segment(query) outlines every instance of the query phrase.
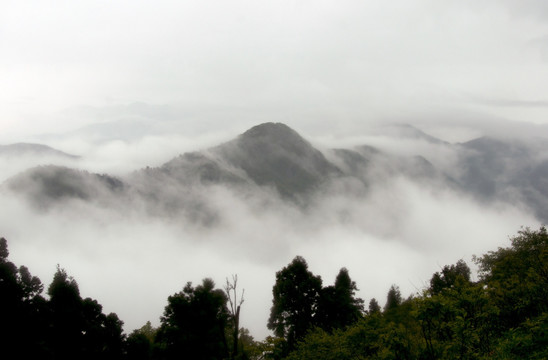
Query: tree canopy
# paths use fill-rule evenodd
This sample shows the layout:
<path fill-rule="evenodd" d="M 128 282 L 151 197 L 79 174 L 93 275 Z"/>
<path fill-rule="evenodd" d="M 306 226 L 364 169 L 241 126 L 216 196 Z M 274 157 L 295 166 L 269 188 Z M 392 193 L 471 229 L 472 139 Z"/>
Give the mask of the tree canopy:
<path fill-rule="evenodd" d="M 308 269 L 308 264 L 304 258 L 297 255 L 290 264 L 276 273 L 276 281 L 272 291 L 273 293 L 273 302 L 268 323 L 268 328 L 274 331 L 275 335 L 286 339 L 289 347 L 292 348 L 298 340 L 302 339 L 308 330 L 314 326 L 316 322 L 316 318 L 322 286 L 322 281 L 320 277 L 312 274 Z"/>
<path fill-rule="evenodd" d="M 510 238 L 511 246 L 493 251 L 475 259 L 479 266 L 479 274 L 482 281 L 486 286 L 491 297 L 501 312 L 501 320 L 504 321 L 503 326 L 515 327 L 526 318 L 531 318 L 546 312 L 548 307 L 548 234 L 545 227 L 541 227 L 537 232 L 527 228 L 519 231 L 517 236 Z"/>
<path fill-rule="evenodd" d="M 452 265 L 448 265 L 444 266 L 441 272 L 436 272 L 433 276 L 430 281 L 430 290 L 432 294 L 439 294 L 443 289 L 447 289 L 452 287 L 456 285 L 458 279 L 468 282 L 470 281 L 470 277 L 471 271 L 467 264 L 461 259 L 456 264 Z"/>
<path fill-rule="evenodd" d="M 161 319 L 161 325 L 158 332 L 157 337 L 166 359 L 186 358 L 193 359 L 221 359 L 228 356 L 228 349 L 225 336 L 225 332 L 228 316 L 228 310 L 226 306 L 227 298 L 224 291 L 220 289 L 215 289 L 215 283 L 210 279 L 204 279 L 201 285 L 194 288 L 190 282 L 186 284 L 182 291 L 173 295 L 168 298 L 168 304 Z"/>
<path fill-rule="evenodd" d="M 6 239 L 0 238 L 0 314 L 2 319 L 1 328 L 2 350 L 12 354 L 16 353 L 23 357 L 41 357 L 59 359 L 71 358 L 90 359 L 100 358 L 105 359 L 120 359 L 123 354 L 124 339 L 123 332 L 123 322 L 114 314 L 105 315 L 102 311 L 102 307 L 97 301 L 90 298 L 82 299 L 77 282 L 65 270 L 58 266 L 52 281 L 47 290 L 48 300 L 41 295 L 44 287 L 39 279 L 31 274 L 25 266 L 18 268 L 8 260 L 9 253 Z"/>
<path fill-rule="evenodd" d="M 318 309 L 318 320 L 317 325 L 327 330 L 343 328 L 352 324 L 360 318 L 363 312 L 363 300 L 355 297 L 355 293 L 358 289 L 356 283 L 352 281 L 346 268 L 342 268 L 337 275 L 334 285 L 325 287 L 321 290 Z"/>

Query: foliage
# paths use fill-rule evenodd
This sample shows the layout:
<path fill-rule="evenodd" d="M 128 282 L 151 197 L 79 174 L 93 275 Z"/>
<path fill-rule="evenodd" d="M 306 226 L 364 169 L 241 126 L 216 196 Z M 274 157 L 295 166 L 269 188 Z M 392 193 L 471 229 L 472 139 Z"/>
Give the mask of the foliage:
<path fill-rule="evenodd" d="M 547 304 L 548 274 L 546 245 L 548 237 L 546 230 L 543 226 L 539 231 L 523 230 L 511 240 L 511 247 L 501 248 L 476 259 L 480 268 L 480 282 L 470 282 L 470 269 L 464 261 L 460 260 L 454 265 L 449 265 L 433 275 L 428 288 L 418 296 L 403 300 L 398 287 L 393 285 L 388 292 L 386 304 L 382 313 L 377 302 L 372 299 L 368 311 L 361 320 L 346 328 L 330 332 L 317 328 L 300 341 L 288 359 L 503 359 L 529 358 L 534 359 L 548 359 L 548 323 Z"/>
<path fill-rule="evenodd" d="M 318 276 L 314 276 L 308 269 L 308 265 L 304 258 L 297 256 L 289 265 L 276 273 L 276 282 L 273 288 L 273 303 L 268 324 L 268 328 L 274 331 L 274 334 L 279 337 L 285 338 L 290 349 L 293 348 L 297 341 L 303 338 L 310 329 L 315 325 L 321 290 L 322 288 L 322 279 Z"/>
<path fill-rule="evenodd" d="M 472 284 L 461 279 L 451 288 L 445 289 L 443 293 L 431 296 L 424 296 L 418 300 L 418 310 L 416 316 L 421 326 L 421 331 L 429 358 L 479 358 L 481 354 L 485 354 L 491 352 L 492 322 L 498 315 L 497 310 L 490 301 L 481 284 Z"/>
<path fill-rule="evenodd" d="M 295 351 L 289 355 L 287 359 L 344 359 L 407 359 L 418 358 L 419 349 L 417 333 L 411 324 L 395 323 L 379 313 L 366 315 L 363 319 L 344 329 L 337 329 L 330 333 L 320 329 L 310 332 L 303 341 L 299 343 Z"/>
<path fill-rule="evenodd" d="M 492 354 L 492 358 L 498 360 L 507 360 L 520 358 L 523 359 L 525 358 L 535 360 L 548 359 L 548 314 L 545 313 L 533 319 L 527 320 L 518 327 L 510 330 L 503 335 L 498 341 Z"/>
<path fill-rule="evenodd" d="M 131 332 L 126 341 L 126 356 L 128 360 L 143 360 L 152 359 L 153 355 L 154 347 L 155 340 L 158 329 L 154 328 L 149 321 L 139 329 L 137 329 Z"/>
<path fill-rule="evenodd" d="M 500 330 L 516 327 L 526 319 L 538 316 L 548 311 L 548 274 L 548 234 L 545 227 L 541 227 L 538 231 L 533 231 L 527 228 L 519 231 L 517 236 L 511 238 L 511 247 L 498 249 L 476 259 L 480 270 L 480 278 L 486 285 L 490 296 L 500 311 Z"/>
<path fill-rule="evenodd" d="M 318 318 L 317 325 L 326 330 L 345 328 L 358 320 L 361 316 L 363 312 L 363 300 L 355 297 L 355 292 L 358 290 L 355 282 L 351 280 L 347 268 L 342 268 L 337 276 L 333 286 L 324 287 L 321 291 L 318 307 Z"/>
<path fill-rule="evenodd" d="M 6 241 L 3 237 L 0 242 L 0 304 L 2 349 L 8 353 L 18 353 L 21 357 L 70 358 L 87 358 L 118 359 L 123 355 L 124 338 L 123 333 L 123 322 L 114 314 L 106 315 L 102 313 L 102 307 L 97 301 L 90 298 L 82 299 L 77 282 L 58 266 L 47 292 L 49 301 L 41 295 L 44 287 L 39 279 L 31 274 L 25 266 L 17 267 L 8 260 L 9 253 Z"/>
<path fill-rule="evenodd" d="M 97 301 L 90 298 L 81 299 L 77 281 L 68 275 L 66 271 L 58 266 L 52 282 L 48 288 L 50 319 L 49 343 L 51 344 L 51 350 L 55 358 L 65 358 L 74 357 L 86 359 L 102 358 L 107 359 L 121 358 L 123 351 L 123 322 L 114 314 L 105 315 L 102 311 L 102 307 Z"/>
<path fill-rule="evenodd" d="M 402 301 L 402 298 L 400 290 L 398 286 L 396 285 L 392 285 L 387 295 L 387 300 L 384 309 L 384 311 L 388 311 L 394 309 L 400 305 Z"/>
<path fill-rule="evenodd" d="M 379 313 L 381 312 L 381 308 L 376 299 L 374 298 L 372 298 L 369 303 L 368 310 L 368 314 L 372 314 Z"/>
<path fill-rule="evenodd" d="M 247 350 L 250 358 L 251 359 L 259 360 L 268 359 L 280 359 L 284 357 L 287 352 L 287 343 L 284 338 L 279 337 L 267 336 L 263 341 L 255 342 L 252 348 Z"/>
<path fill-rule="evenodd" d="M 444 289 L 454 287 L 458 279 L 468 282 L 470 281 L 470 275 L 471 271 L 467 264 L 461 259 L 456 264 L 448 266 L 449 265 L 444 266 L 441 272 L 436 272 L 433 276 L 430 281 L 430 286 L 429 290 L 433 295 L 438 294 Z"/>
<path fill-rule="evenodd" d="M 32 276 L 25 266 L 18 267 L 8 260 L 9 254 L 8 246 L 6 238 L 0 238 L 0 339 L 3 353 L 17 353 L 24 357 L 42 356 L 45 352 L 40 343 L 47 326 L 45 318 L 46 314 L 45 300 L 41 295 L 43 288 L 41 281 L 36 277 Z"/>
<path fill-rule="evenodd" d="M 168 298 L 168 304 L 161 319 L 161 325 L 157 336 L 157 340 L 162 350 L 162 356 L 168 359 L 182 358 L 203 359 L 221 359 L 229 355 L 225 335 L 225 329 L 227 325 L 228 311 L 226 307 L 227 298 L 223 290 L 215 289 L 215 283 L 210 279 L 205 279 L 195 289 L 189 281 L 182 291 L 173 295 Z"/>

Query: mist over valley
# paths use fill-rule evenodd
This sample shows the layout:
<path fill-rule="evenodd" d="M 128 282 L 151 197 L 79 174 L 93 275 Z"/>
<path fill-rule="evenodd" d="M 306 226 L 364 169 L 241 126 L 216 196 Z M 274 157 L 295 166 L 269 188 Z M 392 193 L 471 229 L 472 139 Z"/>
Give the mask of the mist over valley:
<path fill-rule="evenodd" d="M 382 301 L 390 284 L 398 284 L 406 296 L 421 290 L 431 274 L 444 264 L 463 259 L 470 262 L 471 256 L 503 244 L 504 240 L 522 226 L 537 226 L 545 221 L 547 194 L 542 174 L 546 167 L 545 140 L 538 138 L 531 140 L 483 136 L 466 142 L 453 144 L 429 135 L 410 125 L 383 126 L 363 136 L 368 141 L 357 145 L 332 148 L 312 142 L 283 123 L 263 123 L 217 145 L 183 153 L 166 162 L 115 175 L 87 171 L 85 157 L 48 157 L 16 175 L 5 176 L 2 188 L 3 210 L 1 227 L 17 262 L 29 265 L 44 280 L 52 276 L 55 264 L 61 264 L 78 280 L 83 292 L 89 291 L 125 321 L 127 330 L 140 327 L 147 321 L 155 322 L 161 314 L 166 297 L 187 281 L 199 282 L 203 277 L 211 277 L 220 284 L 234 273 L 239 275 L 248 299 L 242 313 L 242 322 L 260 339 L 268 334 L 263 321 L 268 314 L 274 272 L 298 254 L 306 258 L 312 270 L 328 282 L 339 267 L 347 267 L 360 288 L 359 295 L 365 299 L 375 298 Z M 3 160 L 16 163 L 27 154 L 11 155 Z M 50 156 L 49 151 L 35 153 L 36 157 Z"/>

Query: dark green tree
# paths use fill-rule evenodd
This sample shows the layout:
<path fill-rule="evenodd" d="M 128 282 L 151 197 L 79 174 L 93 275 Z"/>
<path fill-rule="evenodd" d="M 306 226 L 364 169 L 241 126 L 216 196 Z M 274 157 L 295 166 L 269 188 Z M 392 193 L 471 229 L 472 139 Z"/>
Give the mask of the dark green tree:
<path fill-rule="evenodd" d="M 307 331 L 314 327 L 317 321 L 316 317 L 322 288 L 322 281 L 320 277 L 312 274 L 308 269 L 308 264 L 304 258 L 297 255 L 289 265 L 276 273 L 276 281 L 273 287 L 273 302 L 268 323 L 268 328 L 274 331 L 275 335 L 285 339 L 289 350 L 293 349 L 297 341 L 303 338 Z"/>
<path fill-rule="evenodd" d="M 490 301 L 485 290 L 481 284 L 475 284 L 468 281 L 459 276 L 451 287 L 442 289 L 440 293 L 432 295 L 429 290 L 425 291 L 425 295 L 417 300 L 417 306 L 416 317 L 419 322 L 425 346 L 424 356 L 431 359 L 444 358 L 451 358 L 468 359 L 481 358 L 482 354 L 490 353 L 493 335 L 491 324 L 493 319 L 497 317 L 497 310 Z"/>
<path fill-rule="evenodd" d="M 48 346 L 53 358 L 66 359 L 70 358 L 89 359 L 117 359 L 122 356 L 124 339 L 123 330 L 123 322 L 119 320 L 116 314 L 112 313 L 107 316 L 102 313 L 102 306 L 96 300 L 89 298 L 81 299 L 78 283 L 74 278 L 68 275 L 66 271 L 58 266 L 52 282 L 48 288 L 49 301 L 47 305 L 49 310 L 49 328 L 47 340 Z"/>
<path fill-rule="evenodd" d="M 548 359 L 548 313 L 544 313 L 538 317 L 524 321 L 519 327 L 511 329 L 498 339 L 496 348 L 490 354 L 490 358 L 498 360 L 515 359 L 520 359 L 543 360 Z"/>
<path fill-rule="evenodd" d="M 548 311 L 548 261 L 548 234 L 545 227 L 541 227 L 537 232 L 527 228 L 519 231 L 517 236 L 511 238 L 511 246 L 506 248 L 500 248 L 475 259 L 479 266 L 480 281 L 486 285 L 490 296 L 500 311 L 500 326 L 502 330 L 517 327 L 527 319 L 531 319 Z"/>
<path fill-rule="evenodd" d="M 54 358 L 66 359 L 71 358 L 82 358 L 85 356 L 84 351 L 84 310 L 77 282 L 73 278 L 68 275 L 66 271 L 58 266 L 53 278 L 52 282 L 48 288 L 50 317 L 49 345 Z"/>
<path fill-rule="evenodd" d="M 363 299 L 355 297 L 355 293 L 358 289 L 356 283 L 352 281 L 346 268 L 342 268 L 336 278 L 334 286 L 339 302 L 340 309 L 339 312 L 339 327 L 345 327 L 358 320 L 363 313 L 364 308 L 363 307 L 364 302 Z"/>
<path fill-rule="evenodd" d="M 144 326 L 131 332 L 126 341 L 126 356 L 128 360 L 145 360 L 152 359 L 153 355 L 154 347 L 155 340 L 158 329 L 154 328 L 149 320 Z"/>
<path fill-rule="evenodd" d="M 18 274 L 16 266 L 8 260 L 9 254 L 8 245 L 5 238 L 0 238 L 0 316 L 2 323 L 0 327 L 0 338 L 7 348 L 6 353 L 8 353 L 8 350 L 14 351 L 18 336 L 19 330 L 19 319 L 22 314 L 22 309 L 24 293 L 17 279 Z"/>
<path fill-rule="evenodd" d="M 101 357 L 103 359 L 119 359 L 123 356 L 126 337 L 124 334 L 123 329 L 124 322 L 118 317 L 116 313 L 110 313 L 103 319 L 103 334 L 102 338 L 103 342 L 103 349 Z"/>
<path fill-rule="evenodd" d="M 449 265 L 444 266 L 441 272 L 436 272 L 432 277 L 430 281 L 430 287 L 429 289 L 432 294 L 439 294 L 443 289 L 447 289 L 453 287 L 459 278 L 467 282 L 470 282 L 470 269 L 466 263 L 461 259 L 456 264 L 448 266 Z"/>
<path fill-rule="evenodd" d="M 81 300 L 78 283 L 58 266 L 52 282 L 48 289 L 49 301 L 42 296 L 43 286 L 39 278 L 32 275 L 26 266 L 17 267 L 7 259 L 9 254 L 6 239 L 0 238 L 0 339 L 3 351 L 10 354 L 12 349 L 22 358 L 53 358 L 57 359 L 74 358 L 85 359 L 89 358 L 118 359 L 123 355 L 123 324 L 114 313 L 106 316 L 102 312 L 102 306 L 92 299 Z"/>
<path fill-rule="evenodd" d="M 9 254 L 8 246 L 6 238 L 0 238 L 0 341 L 2 345 L 2 350 L 6 353 L 16 353 L 22 357 L 40 357 L 46 354 L 43 336 L 46 331 L 46 301 L 41 295 L 43 288 L 41 281 L 37 277 L 33 276 L 25 266 L 16 267 L 13 263 L 8 260 Z"/>
<path fill-rule="evenodd" d="M 303 340 L 299 342 L 295 350 L 288 355 L 287 359 L 296 360 L 331 359 L 335 360 L 356 359 L 419 359 L 418 330 L 411 317 L 408 321 L 402 323 L 390 321 L 380 313 L 365 314 L 359 321 L 343 329 L 335 329 L 328 331 L 317 328 L 307 334 Z M 398 310 L 403 309 L 407 305 L 401 305 Z"/>
<path fill-rule="evenodd" d="M 118 359 L 122 356 L 125 337 L 123 334 L 123 323 L 116 314 L 112 313 L 105 315 L 102 311 L 102 306 L 95 299 L 87 298 L 82 301 L 82 307 L 84 323 L 83 338 L 83 348 L 86 358 L 91 359 Z"/>
<path fill-rule="evenodd" d="M 336 328 L 343 328 L 350 325 L 359 319 L 363 312 L 363 300 L 355 297 L 355 292 L 358 290 L 355 282 L 351 280 L 347 268 L 342 268 L 336 278 L 334 286 L 329 286 L 322 289 L 318 309 L 318 322 L 319 326 L 326 330 L 330 330 Z"/>
<path fill-rule="evenodd" d="M 400 290 L 398 286 L 396 285 L 392 285 L 389 290 L 387 295 L 387 299 L 386 303 L 384 307 L 384 312 L 389 311 L 398 307 L 402 302 L 402 298 Z"/>
<path fill-rule="evenodd" d="M 227 324 L 228 312 L 226 305 L 227 299 L 223 290 L 215 289 L 215 283 L 210 279 L 204 279 L 201 285 L 194 288 L 189 281 L 182 291 L 173 295 L 168 298 L 168 304 L 161 319 L 161 325 L 157 335 L 157 341 L 162 349 L 163 355 L 166 359 L 222 359 L 228 357 L 228 352 L 225 334 Z"/>
<path fill-rule="evenodd" d="M 81 300 L 83 323 L 83 349 L 87 358 L 96 358 L 101 355 L 102 337 L 102 327 L 104 323 L 105 316 L 102 312 L 102 306 L 97 301 L 90 298 L 88 298 Z"/>
<path fill-rule="evenodd" d="M 381 312 L 381 308 L 376 299 L 374 298 L 372 298 L 369 303 L 368 310 L 368 314 L 376 314 Z"/>

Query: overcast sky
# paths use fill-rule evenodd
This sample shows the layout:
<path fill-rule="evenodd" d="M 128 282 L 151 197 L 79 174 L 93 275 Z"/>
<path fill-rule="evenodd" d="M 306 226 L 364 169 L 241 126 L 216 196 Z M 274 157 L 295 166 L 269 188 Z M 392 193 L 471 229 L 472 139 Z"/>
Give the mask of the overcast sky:
<path fill-rule="evenodd" d="M 433 0 L 357 1 L 138 1 L 17 1 L 5 0 L 0 5 L 0 141 L 25 139 L 30 134 L 75 130 L 83 125 L 109 120 L 100 109 L 114 109 L 138 102 L 162 108 L 164 112 L 149 112 L 146 117 L 153 120 L 165 120 L 166 108 L 181 130 L 206 132 L 219 126 L 238 132 L 261 121 L 281 121 L 308 132 L 353 132 L 364 122 L 380 120 L 419 122 L 468 121 L 506 119 L 523 122 L 548 123 L 548 3 L 542 0 L 440 1 Z"/>
<path fill-rule="evenodd" d="M 207 1 L 82 0 L 51 1 L 0 0 L 0 144 L 36 140 L 85 157 L 89 171 L 118 173 L 161 164 L 179 153 L 214 145 L 264 121 L 284 122 L 316 143 L 332 146 L 366 138 L 369 123 L 409 122 L 448 141 L 463 141 L 497 128 L 516 133 L 524 129 L 548 136 L 548 0 L 498 0 L 284 1 Z M 486 207 L 447 191 L 437 195 L 397 179 L 374 190 L 366 202 L 330 199 L 320 206 L 310 228 L 293 226 L 287 209 L 261 214 L 228 194 L 211 195 L 230 219 L 226 228 L 200 235 L 163 221 L 126 217 L 102 209 L 71 207 L 53 214 L 36 214 L 15 198 L 5 197 L 0 212 L 0 235 L 8 238 L 13 262 L 27 266 L 48 284 L 58 262 L 79 281 L 83 296 L 95 297 L 109 311 L 117 311 L 130 331 L 150 320 L 157 324 L 168 295 L 180 290 L 186 281 L 197 283 L 205 276 L 213 276 L 220 287 L 225 277 L 237 272 L 247 295 L 243 325 L 250 328 L 259 339 L 265 336 L 274 275 L 297 254 L 303 255 L 326 285 L 332 283 L 340 267 L 348 267 L 366 301 L 376 296 L 381 304 L 392 282 L 401 286 L 404 297 L 421 289 L 434 271 L 449 263 L 507 245 L 505 241 L 523 225 L 537 227 L 536 218 L 513 207 Z M 357 220 L 349 225 L 328 222 L 332 207 L 348 206 Z M 390 236 L 364 228 L 361 221 L 396 231 Z M 2 166 L 2 179 L 22 169 L 19 161 L 16 167 Z"/>

